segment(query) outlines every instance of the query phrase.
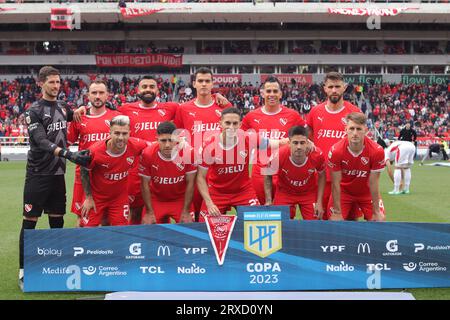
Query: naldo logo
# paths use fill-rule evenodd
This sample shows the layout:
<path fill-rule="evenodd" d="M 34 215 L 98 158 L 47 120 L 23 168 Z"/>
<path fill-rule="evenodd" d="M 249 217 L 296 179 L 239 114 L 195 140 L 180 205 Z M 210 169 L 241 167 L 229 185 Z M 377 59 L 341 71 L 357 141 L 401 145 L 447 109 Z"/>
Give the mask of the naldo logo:
<path fill-rule="evenodd" d="M 130 243 L 128 250 L 131 255 L 128 255 L 124 258 L 129 259 L 145 259 L 145 256 L 140 254 L 142 254 L 142 243 L 132 243 L 131 245 Z"/>

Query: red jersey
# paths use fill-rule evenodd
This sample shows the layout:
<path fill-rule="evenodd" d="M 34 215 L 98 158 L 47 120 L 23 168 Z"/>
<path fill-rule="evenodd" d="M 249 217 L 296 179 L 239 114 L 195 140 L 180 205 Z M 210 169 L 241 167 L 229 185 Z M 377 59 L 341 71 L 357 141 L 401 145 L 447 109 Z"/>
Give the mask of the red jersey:
<path fill-rule="evenodd" d="M 362 112 L 359 108 L 352 104 L 344 100 L 344 106 L 339 110 L 335 112 L 331 111 L 326 107 L 327 102 L 322 103 L 311 109 L 307 116 L 306 122 L 311 131 L 311 138 L 316 146 L 321 149 L 324 154 L 326 155 L 332 146 L 346 136 L 345 128 L 346 124 L 346 120 L 345 119 L 346 115 L 352 112 Z M 331 181 L 330 174 L 327 169 L 327 181 Z"/>
<path fill-rule="evenodd" d="M 67 134 L 67 140 L 69 144 L 73 144 L 79 139 L 79 150 L 83 150 L 87 149 L 98 141 L 104 141 L 110 137 L 110 120 L 121 113 L 108 109 L 106 109 L 105 112 L 99 115 L 83 115 L 81 122 L 77 122 L 73 121 L 69 123 Z M 80 169 L 77 164 L 75 178 L 76 182 L 81 183 L 80 176 Z"/>
<path fill-rule="evenodd" d="M 382 147 L 367 137 L 364 137 L 364 146 L 362 150 L 359 154 L 354 154 L 349 148 L 349 143 L 346 137 L 334 145 L 333 145 L 328 154 L 328 166 L 333 171 L 341 171 L 342 176 L 341 185 L 341 191 L 351 195 L 360 196 L 358 195 L 370 196 L 369 181 L 369 176 L 371 172 L 378 172 L 383 170 L 385 165 L 384 155 L 384 151 Z"/>
<path fill-rule="evenodd" d="M 188 152 L 192 153 L 192 149 L 188 150 L 183 150 L 174 157 L 174 159 L 167 159 L 162 156 L 159 150 L 159 145 L 155 143 L 145 149 L 140 158 L 139 175 L 150 179 L 150 189 L 152 198 L 162 202 L 183 199 L 186 189 L 186 174 L 196 173 L 197 169 L 195 165 L 185 163 L 183 155 L 184 152 Z M 191 162 L 192 155 L 189 155 L 189 162 Z"/>
<path fill-rule="evenodd" d="M 125 104 L 118 109 L 123 115 L 127 115 L 130 119 L 130 137 L 135 137 L 152 142 L 156 140 L 156 131 L 159 124 L 163 122 L 173 120 L 179 105 L 173 102 L 158 103 L 153 107 L 149 108 L 145 107 L 139 102 Z"/>
<path fill-rule="evenodd" d="M 308 154 L 303 164 L 297 164 L 292 161 L 291 156 L 290 145 L 281 147 L 278 156 L 278 164 L 279 168 L 278 173 L 278 177 L 277 192 L 287 193 L 296 195 L 308 193 L 316 193 L 317 189 L 317 180 L 315 176 L 316 172 L 321 172 L 326 169 L 324 156 L 320 149 L 317 148 Z"/>
<path fill-rule="evenodd" d="M 275 113 L 267 113 L 264 107 L 251 111 L 243 118 L 241 129 L 245 131 L 251 129 L 255 130 L 258 133 L 269 139 L 282 139 L 288 137 L 288 132 L 291 127 L 296 125 L 305 126 L 305 122 L 301 117 L 297 111 L 280 105 L 281 109 Z M 261 167 L 267 165 L 260 162 L 258 158 L 257 164 L 253 166 L 253 174 L 260 175 L 261 173 Z"/>
<path fill-rule="evenodd" d="M 251 186 L 251 181 L 249 176 L 250 148 L 250 140 L 248 136 L 242 134 L 238 136 L 236 144 L 225 149 L 222 143 L 220 135 L 217 135 L 206 142 L 203 150 L 202 163 L 200 167 L 208 169 L 206 180 L 209 188 L 213 188 L 220 193 L 231 194 L 236 194 Z"/>
<path fill-rule="evenodd" d="M 95 200 L 105 201 L 109 201 L 128 198 L 128 193 L 126 192 L 128 185 L 128 175 L 131 168 L 138 162 L 138 158 L 147 145 L 146 141 L 135 138 L 129 138 L 126 148 L 121 154 L 111 154 L 107 149 L 107 143 L 109 140 L 98 142 L 89 148 L 92 159 L 88 168 L 91 170 L 91 182 L 92 194 Z"/>
<path fill-rule="evenodd" d="M 196 104 L 195 99 L 180 105 L 175 116 L 174 123 L 178 129 L 186 129 L 190 135 L 190 141 L 188 141 L 195 151 L 199 150 L 205 142 L 209 140 L 209 138 L 215 135 L 221 131 L 221 128 L 219 123 L 222 111 L 226 108 L 231 107 L 231 103 L 223 107 L 219 105 L 214 101 L 210 106 L 200 106 Z"/>

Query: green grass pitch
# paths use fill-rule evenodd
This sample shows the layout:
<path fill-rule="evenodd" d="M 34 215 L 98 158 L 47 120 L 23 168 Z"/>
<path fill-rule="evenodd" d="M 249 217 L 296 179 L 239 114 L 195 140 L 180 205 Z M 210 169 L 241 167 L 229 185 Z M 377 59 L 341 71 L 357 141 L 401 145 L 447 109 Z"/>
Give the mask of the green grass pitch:
<path fill-rule="evenodd" d="M 39 299 L 46 300 L 53 300 L 103 297 L 103 293 L 22 293 L 19 288 L 17 279 L 18 271 L 18 240 L 22 217 L 22 201 L 25 172 L 25 162 L 0 162 L 0 212 L 1 218 L 0 231 L 1 235 L 0 246 L 0 299 L 33 300 Z M 394 188 L 388 177 L 386 172 L 383 172 L 380 182 L 380 188 L 387 213 L 387 221 L 450 223 L 450 207 L 449 194 L 450 168 L 444 167 L 419 166 L 417 161 L 412 170 L 411 195 L 390 196 L 386 193 Z M 450 288 L 436 288 L 432 289 L 408 289 L 416 299 L 441 299 L 450 300 Z M 67 197 L 67 207 L 69 212 L 72 192 L 74 169 L 74 165 L 69 165 L 66 177 Z M 76 220 L 74 214 L 68 213 L 65 219 L 65 228 L 74 227 Z M 38 228 L 48 228 L 48 222 L 46 216 L 38 222 Z"/>

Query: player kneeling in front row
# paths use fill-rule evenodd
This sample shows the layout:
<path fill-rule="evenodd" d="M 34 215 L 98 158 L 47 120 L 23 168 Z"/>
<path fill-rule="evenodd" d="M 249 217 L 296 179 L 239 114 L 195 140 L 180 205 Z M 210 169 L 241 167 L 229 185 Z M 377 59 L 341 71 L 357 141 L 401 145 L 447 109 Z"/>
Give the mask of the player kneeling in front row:
<path fill-rule="evenodd" d="M 236 108 L 227 108 L 222 113 L 220 121 L 221 133 L 213 137 L 205 143 L 203 150 L 202 164 L 198 166 L 197 182 L 199 191 L 204 199 L 202 206 L 201 213 L 203 215 L 209 214 L 213 216 L 224 214 L 233 206 L 258 205 L 260 204 L 253 187 L 249 175 L 249 165 L 252 152 L 254 149 L 265 150 L 269 147 L 275 150 L 279 146 L 288 142 L 287 138 L 279 140 L 269 139 L 265 138 L 254 133 L 247 133 L 240 129 L 242 123 L 240 110 Z M 204 221 L 203 217 L 200 217 L 199 221 Z"/>
<path fill-rule="evenodd" d="M 193 197 L 195 180 L 197 169 L 193 162 L 193 149 L 187 145 L 180 149 L 179 148 L 177 136 L 175 135 L 176 127 L 172 122 L 163 122 L 157 126 L 157 141 L 145 149 L 140 159 L 139 174 L 141 177 L 141 187 L 143 200 L 145 204 L 145 213 L 142 219 L 142 223 L 146 224 L 155 223 L 169 223 L 171 217 L 177 222 L 187 223 L 192 222 L 192 218 L 190 214 L 190 210 Z"/>
<path fill-rule="evenodd" d="M 312 220 L 321 219 L 324 212 L 322 201 L 326 180 L 325 161 L 324 157 L 320 149 L 316 148 L 312 151 L 308 153 L 308 136 L 307 129 L 301 126 L 294 126 L 288 131 L 289 139 L 289 145 L 281 147 L 278 154 L 271 162 L 268 168 L 263 168 L 266 170 L 265 181 L 265 191 L 266 201 L 265 205 L 290 205 L 290 218 L 294 219 L 296 211 L 296 205 L 298 204 L 304 220 Z M 272 204 L 272 174 L 278 173 L 278 184 L 274 199 Z M 318 180 L 316 177 L 317 172 Z"/>
<path fill-rule="evenodd" d="M 363 212 L 365 220 L 384 221 L 385 217 L 380 211 L 379 180 L 380 174 L 384 169 L 385 164 L 383 148 L 366 136 L 368 129 L 366 124 L 367 118 L 363 113 L 352 112 L 346 116 L 347 125 L 345 129 L 347 136 L 332 146 L 328 155 L 329 160 L 328 164 L 332 172 L 332 197 L 329 203 L 327 212 L 330 216 L 330 220 L 356 220 L 357 218 L 350 215 L 352 207 L 359 206 Z"/>
<path fill-rule="evenodd" d="M 110 138 L 104 141 L 101 141 L 88 148 L 92 159 L 87 169 L 81 167 L 81 179 L 86 198 L 82 207 L 81 227 L 91 227 L 100 226 L 103 216 L 107 216 L 111 226 L 120 225 L 128 225 L 129 207 L 128 195 L 126 191 L 128 186 L 128 175 L 130 170 L 138 159 L 142 152 L 147 146 L 147 141 L 129 137 L 130 129 L 130 122 L 128 116 L 120 115 L 113 118 L 110 123 Z"/>

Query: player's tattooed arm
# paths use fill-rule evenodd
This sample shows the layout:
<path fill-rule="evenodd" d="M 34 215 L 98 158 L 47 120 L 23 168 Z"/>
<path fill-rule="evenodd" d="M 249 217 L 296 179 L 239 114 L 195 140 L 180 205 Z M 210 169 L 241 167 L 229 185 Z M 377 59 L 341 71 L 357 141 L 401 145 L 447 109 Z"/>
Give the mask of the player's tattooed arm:
<path fill-rule="evenodd" d="M 265 198 L 266 200 L 265 205 L 272 205 L 273 203 L 272 196 L 273 184 L 272 175 L 265 175 L 264 178 L 264 186 Z"/>
<path fill-rule="evenodd" d="M 88 218 L 89 211 L 93 209 L 95 212 L 96 210 L 95 203 L 92 196 L 90 179 L 89 175 L 89 171 L 85 168 L 81 166 L 80 169 L 80 174 L 83 188 L 85 195 L 85 200 L 83 204 L 81 212 L 83 218 Z"/>

